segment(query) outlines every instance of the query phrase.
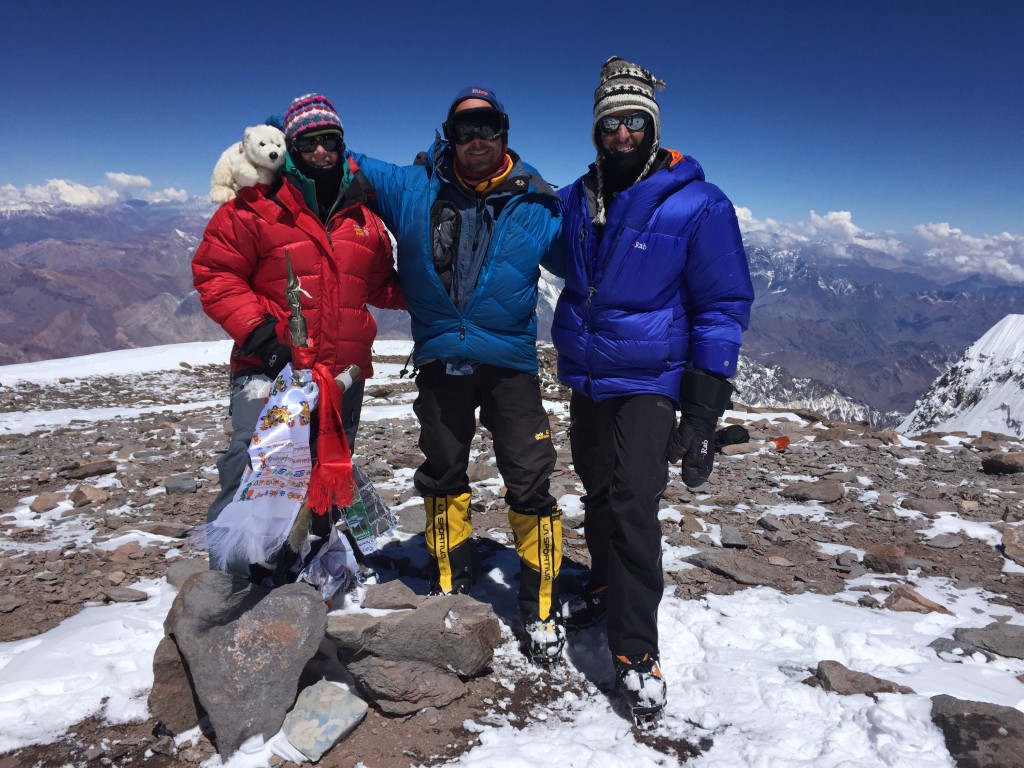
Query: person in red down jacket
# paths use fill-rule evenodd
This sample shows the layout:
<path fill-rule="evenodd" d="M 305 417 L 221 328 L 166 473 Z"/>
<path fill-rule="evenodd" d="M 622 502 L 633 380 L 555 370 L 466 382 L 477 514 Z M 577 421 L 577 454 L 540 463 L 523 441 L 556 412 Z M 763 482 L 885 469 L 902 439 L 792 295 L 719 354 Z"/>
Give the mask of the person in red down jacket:
<path fill-rule="evenodd" d="M 248 444 L 272 381 L 291 359 L 287 320 L 290 311 L 285 297 L 286 251 L 303 290 L 302 307 L 317 357 L 335 376 L 353 363 L 359 366 L 363 377 L 343 393 L 342 420 L 350 448 L 355 444 L 365 380 L 372 375 L 371 348 L 377 329 L 367 305 L 404 310 L 388 231 L 367 205 L 375 192 L 354 161 L 345 159 L 343 125 L 331 101 L 319 94 L 309 94 L 293 100 L 282 121 L 288 150 L 281 176 L 271 184 L 240 188 L 237 197 L 220 207 L 212 217 L 192 261 L 193 277 L 204 311 L 235 340 L 231 355 L 231 439 L 226 453 L 217 461 L 221 490 L 207 512 L 208 521 L 214 521 L 235 494 L 248 461 Z"/>

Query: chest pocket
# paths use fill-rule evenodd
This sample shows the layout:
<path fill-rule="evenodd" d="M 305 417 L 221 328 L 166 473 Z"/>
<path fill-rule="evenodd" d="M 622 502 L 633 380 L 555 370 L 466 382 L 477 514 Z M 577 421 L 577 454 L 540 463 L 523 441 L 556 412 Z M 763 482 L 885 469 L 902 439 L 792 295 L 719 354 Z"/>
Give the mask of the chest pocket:
<path fill-rule="evenodd" d="M 446 291 L 451 293 L 456 256 L 461 233 L 461 217 L 453 204 L 439 199 L 432 207 L 430 215 L 431 227 L 431 244 L 434 267 Z"/>

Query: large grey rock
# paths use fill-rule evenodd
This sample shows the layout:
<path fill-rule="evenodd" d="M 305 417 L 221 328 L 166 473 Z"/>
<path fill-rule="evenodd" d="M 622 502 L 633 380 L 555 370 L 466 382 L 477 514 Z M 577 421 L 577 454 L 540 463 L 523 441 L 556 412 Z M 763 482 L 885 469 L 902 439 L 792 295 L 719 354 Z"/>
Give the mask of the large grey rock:
<path fill-rule="evenodd" d="M 326 607 L 309 585 L 297 582 L 269 590 L 218 571 L 204 571 L 194 575 L 183 585 L 165 621 L 165 633 L 174 638 L 188 668 L 198 700 L 208 714 L 222 758 L 230 757 L 245 740 L 259 733 L 266 740 L 278 732 L 295 697 L 300 674 L 323 640 L 326 624 Z"/>
<path fill-rule="evenodd" d="M 363 690 L 367 692 L 384 712 L 395 715 L 411 714 L 427 707 L 443 707 L 460 697 L 466 692 L 466 686 L 457 676 L 440 668 L 435 664 L 421 661 L 385 659 L 369 656 L 348 664 L 348 669 Z"/>
<path fill-rule="evenodd" d="M 1024 753 L 1024 714 L 1014 708 L 981 702 L 965 701 L 944 694 L 932 697 L 932 719 L 942 732 L 948 749 L 958 768 L 1020 768 Z"/>
<path fill-rule="evenodd" d="M 501 642 L 500 624 L 491 607 L 465 595 L 449 595 L 430 599 L 416 610 L 402 613 L 398 620 L 388 625 L 386 632 L 377 630 L 365 641 L 364 652 L 381 658 L 420 661 L 443 667 L 458 675 L 470 677 L 479 673 L 491 663 L 494 647 Z"/>
<path fill-rule="evenodd" d="M 67 498 L 66 494 L 53 492 L 44 491 L 36 496 L 29 504 L 29 509 L 34 512 L 39 513 L 45 512 L 55 508 L 63 501 Z"/>
<path fill-rule="evenodd" d="M 929 518 L 933 519 L 944 513 L 953 514 L 956 512 L 956 505 L 954 501 L 948 499 L 916 497 L 909 497 L 902 500 L 900 504 L 901 508 L 920 512 Z"/>
<path fill-rule="evenodd" d="M 108 600 L 115 603 L 128 603 L 143 602 L 148 600 L 149 595 L 144 591 L 128 587 L 114 586 L 103 588 L 103 593 Z"/>
<path fill-rule="evenodd" d="M 954 549 L 958 548 L 964 544 L 964 539 L 954 534 L 942 533 L 924 541 L 926 545 L 936 549 Z"/>
<path fill-rule="evenodd" d="M 742 533 L 738 527 L 729 525 L 722 525 L 720 528 L 720 537 L 723 548 L 742 549 L 746 549 L 748 545 Z"/>
<path fill-rule="evenodd" d="M 779 567 L 756 560 L 718 551 L 704 550 L 683 559 L 687 562 L 706 569 L 744 585 L 762 585 L 783 588 L 791 584 L 793 578 Z"/>
<path fill-rule="evenodd" d="M 369 585 L 363 598 L 360 602 L 361 608 L 394 610 L 416 608 L 426 600 L 425 596 L 416 594 L 413 590 L 399 580 L 395 579 L 378 585 Z"/>
<path fill-rule="evenodd" d="M 843 497 L 845 492 L 842 484 L 838 482 L 829 480 L 820 480 L 815 482 L 794 482 L 780 492 L 783 497 L 799 501 L 818 501 L 824 503 L 836 502 Z"/>
<path fill-rule="evenodd" d="M 865 694 L 875 699 L 879 693 L 896 693 L 911 694 L 915 693 L 912 689 L 869 674 L 849 669 L 838 661 L 830 660 L 819 661 L 815 675 L 811 680 L 825 690 L 843 695 Z"/>
<path fill-rule="evenodd" d="M 403 612 L 397 612 L 381 616 L 374 616 L 361 613 L 344 614 L 328 613 L 327 621 L 326 636 L 336 644 L 342 657 L 351 657 L 363 649 L 369 638 L 378 632 L 387 632 L 388 627 L 402 620 Z"/>
<path fill-rule="evenodd" d="M 862 560 L 863 566 L 869 570 L 880 573 L 895 573 L 901 575 L 908 575 L 908 568 L 906 551 L 897 545 L 889 544 L 885 544 L 867 548 Z"/>
<path fill-rule="evenodd" d="M 1012 525 L 1005 523 L 1001 523 L 997 526 L 1002 530 L 1002 538 L 1001 542 L 1004 556 L 1020 565 L 1024 565 L 1024 526 L 1020 525 Z"/>
<path fill-rule="evenodd" d="M 336 642 L 342 651 L 351 650 L 385 659 L 420 661 L 447 669 L 456 674 L 469 677 L 477 674 L 488 666 L 493 656 L 493 648 L 501 642 L 500 623 L 490 607 L 466 595 L 450 595 L 431 598 L 417 609 L 391 614 L 376 621 L 372 618 L 343 615 L 329 620 L 327 635 Z"/>
<path fill-rule="evenodd" d="M 1024 472 L 1024 453 L 1008 453 L 987 457 L 982 460 L 982 468 L 984 473 L 992 475 L 1003 474 L 1014 474 Z"/>
<path fill-rule="evenodd" d="M 958 648 L 969 654 L 979 651 L 986 653 L 1009 658 L 1024 659 L 1024 626 L 998 622 L 994 622 L 983 628 L 959 628 L 954 631 L 953 641 L 941 638 L 932 643 L 932 647 L 936 647 L 944 650 Z"/>
<path fill-rule="evenodd" d="M 191 681 L 177 646 L 172 638 L 164 635 L 157 647 L 153 660 L 154 681 L 148 700 L 149 709 L 153 716 L 174 734 L 179 734 L 198 725 L 203 714 L 194 694 Z"/>
<path fill-rule="evenodd" d="M 106 490 L 85 484 L 80 484 L 71 492 L 70 499 L 76 508 L 92 504 L 101 504 L 109 499 L 109 494 Z"/>
<path fill-rule="evenodd" d="M 60 474 L 71 479 L 82 479 L 115 472 L 117 468 L 116 462 L 111 459 L 100 459 L 82 463 L 75 461 L 68 467 L 61 469 Z"/>
<path fill-rule="evenodd" d="M 465 595 L 451 595 L 430 598 L 414 610 L 398 611 L 379 618 L 352 613 L 328 616 L 327 636 L 337 644 L 340 655 L 363 691 L 383 710 L 392 714 L 407 714 L 430 706 L 441 707 L 462 696 L 466 689 L 459 677 L 471 677 L 485 670 L 493 659 L 493 648 L 501 642 L 500 623 L 490 607 Z"/>
<path fill-rule="evenodd" d="M 180 559 L 175 561 L 168 566 L 166 576 L 168 583 L 177 588 L 180 589 L 187 579 L 196 573 L 205 571 L 209 569 L 208 559 L 204 557 L 200 558 L 193 557 Z"/>
<path fill-rule="evenodd" d="M 195 475 L 188 473 L 179 473 L 168 476 L 163 483 L 167 494 L 176 494 L 197 493 L 198 485 Z"/>
<path fill-rule="evenodd" d="M 890 594 L 884 602 L 884 607 L 894 611 L 903 612 L 930 613 L 934 612 L 949 615 L 954 615 L 943 606 L 922 596 L 914 589 L 906 585 L 898 585 L 893 587 Z"/>

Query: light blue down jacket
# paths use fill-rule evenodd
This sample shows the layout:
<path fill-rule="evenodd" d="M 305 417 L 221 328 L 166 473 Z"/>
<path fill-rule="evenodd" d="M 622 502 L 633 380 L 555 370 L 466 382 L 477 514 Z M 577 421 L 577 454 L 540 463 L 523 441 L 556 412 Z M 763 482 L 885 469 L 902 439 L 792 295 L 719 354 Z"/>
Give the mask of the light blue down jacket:
<path fill-rule="evenodd" d="M 376 189 L 376 207 L 398 241 L 397 268 L 404 297 L 411 316 L 415 364 L 437 359 L 448 361 L 463 360 L 536 373 L 538 366 L 536 349 L 538 284 L 541 264 L 560 276 L 565 255 L 561 235 L 561 217 L 557 197 L 536 171 L 511 153 L 515 164 L 508 182 L 493 194 L 507 195 L 493 226 L 472 294 L 456 306 L 436 273 L 432 251 L 431 212 L 443 185 L 456 183 L 451 168 L 451 149 L 439 138 L 428 152 L 426 165 L 397 166 L 361 155 L 354 155 L 361 171 Z M 480 215 L 488 200 L 469 195 L 448 195 L 474 208 L 466 213 Z"/>

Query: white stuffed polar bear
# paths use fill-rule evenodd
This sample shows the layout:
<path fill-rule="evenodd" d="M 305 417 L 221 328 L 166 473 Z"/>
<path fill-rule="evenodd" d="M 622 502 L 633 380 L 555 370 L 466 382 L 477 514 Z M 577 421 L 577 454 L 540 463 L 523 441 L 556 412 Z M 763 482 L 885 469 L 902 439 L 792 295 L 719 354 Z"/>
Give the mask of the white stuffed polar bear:
<path fill-rule="evenodd" d="M 259 183 L 270 183 L 285 161 L 285 137 L 281 130 L 271 125 L 258 125 L 245 128 L 242 141 L 234 143 L 224 151 L 216 164 L 212 174 L 210 198 L 214 203 L 225 203 L 236 197 L 238 188 L 253 186 Z"/>

